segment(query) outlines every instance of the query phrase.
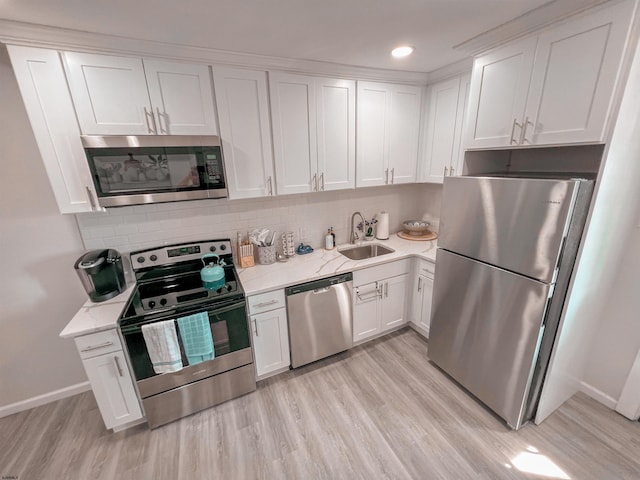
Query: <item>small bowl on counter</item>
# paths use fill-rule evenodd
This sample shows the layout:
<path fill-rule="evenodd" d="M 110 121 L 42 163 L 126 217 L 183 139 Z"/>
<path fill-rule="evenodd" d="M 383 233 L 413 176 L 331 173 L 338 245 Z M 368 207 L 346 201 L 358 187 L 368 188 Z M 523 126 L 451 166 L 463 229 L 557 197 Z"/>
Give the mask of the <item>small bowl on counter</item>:
<path fill-rule="evenodd" d="M 426 221 L 418 220 L 407 220 L 402 223 L 403 228 L 411 235 L 419 236 L 427 232 L 430 225 L 430 223 Z"/>

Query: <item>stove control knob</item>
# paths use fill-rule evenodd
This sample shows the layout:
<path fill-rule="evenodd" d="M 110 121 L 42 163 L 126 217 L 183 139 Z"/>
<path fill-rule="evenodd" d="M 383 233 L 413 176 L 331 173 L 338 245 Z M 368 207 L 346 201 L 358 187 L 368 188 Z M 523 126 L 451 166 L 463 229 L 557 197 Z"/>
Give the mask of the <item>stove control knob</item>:
<path fill-rule="evenodd" d="M 222 291 L 222 286 L 220 289 L 219 287 L 216 291 L 216 293 L 220 294 Z"/>
<path fill-rule="evenodd" d="M 145 258 L 141 256 L 137 258 L 137 262 L 141 264 L 142 263 L 144 263 L 145 259 Z"/>
<path fill-rule="evenodd" d="M 161 298 L 163 299 L 160 299 L 160 305 L 164 306 L 165 305 L 167 304 L 167 300 L 165 298 Z"/>
<path fill-rule="evenodd" d="M 210 249 L 211 252 L 215 252 L 216 251 L 216 247 L 215 246 L 211 246 Z"/>
<path fill-rule="evenodd" d="M 159 258 L 155 255 L 152 255 L 148 258 L 152 261 L 155 261 Z"/>
<path fill-rule="evenodd" d="M 230 292 L 232 289 L 233 288 L 232 285 L 228 284 L 225 287 L 228 292 Z"/>
<path fill-rule="evenodd" d="M 220 249 L 223 251 L 227 249 L 225 248 L 227 248 L 225 244 L 222 244 L 220 247 Z"/>
<path fill-rule="evenodd" d="M 154 308 L 156 304 L 156 302 L 152 300 L 151 302 L 150 300 L 148 304 L 149 308 Z"/>

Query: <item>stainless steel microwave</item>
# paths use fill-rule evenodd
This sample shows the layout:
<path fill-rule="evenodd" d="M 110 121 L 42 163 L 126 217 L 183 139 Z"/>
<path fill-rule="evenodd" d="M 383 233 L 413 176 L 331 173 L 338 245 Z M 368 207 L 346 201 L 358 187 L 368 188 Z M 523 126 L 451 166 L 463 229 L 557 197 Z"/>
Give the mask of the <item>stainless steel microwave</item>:
<path fill-rule="evenodd" d="M 81 136 L 99 202 L 102 207 L 112 207 L 176 201 L 227 197 L 227 193 L 220 139 L 216 136 L 190 136 L 148 135 L 143 136 Z"/>

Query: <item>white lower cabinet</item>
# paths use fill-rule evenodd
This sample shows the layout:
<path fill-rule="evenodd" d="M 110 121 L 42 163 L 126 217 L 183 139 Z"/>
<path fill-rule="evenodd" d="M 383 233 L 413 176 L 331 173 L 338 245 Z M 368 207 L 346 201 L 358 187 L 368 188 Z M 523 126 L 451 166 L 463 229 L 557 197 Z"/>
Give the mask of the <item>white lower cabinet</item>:
<path fill-rule="evenodd" d="M 353 342 L 357 343 L 394 329 L 406 323 L 408 285 L 410 265 L 409 260 L 401 260 L 393 263 L 374 267 L 354 272 L 354 295 Z"/>
<path fill-rule="evenodd" d="M 434 280 L 434 270 L 435 266 L 433 263 L 423 260 L 419 260 L 415 267 L 411 307 L 410 322 L 417 330 L 428 338 L 429 337 L 430 321 Z"/>
<path fill-rule="evenodd" d="M 288 369 L 290 362 L 288 328 L 284 290 L 275 291 L 249 297 L 248 303 L 256 372 L 257 378 L 262 378 Z"/>
<path fill-rule="evenodd" d="M 131 376 L 117 331 L 115 329 L 74 338 L 81 357 L 99 409 L 106 427 L 112 429 L 131 423 L 142 418 L 142 412 L 135 389 L 133 377 Z"/>

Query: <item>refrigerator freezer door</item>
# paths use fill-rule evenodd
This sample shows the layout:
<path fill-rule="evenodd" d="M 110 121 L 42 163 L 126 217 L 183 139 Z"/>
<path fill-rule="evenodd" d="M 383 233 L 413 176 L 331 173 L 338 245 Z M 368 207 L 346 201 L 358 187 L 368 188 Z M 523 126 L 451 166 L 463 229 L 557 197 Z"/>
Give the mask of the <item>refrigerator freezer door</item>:
<path fill-rule="evenodd" d="M 548 283 L 552 282 L 563 239 L 567 231 L 577 192 L 579 182 L 575 180 L 487 177 L 445 177 L 443 191 L 442 208 L 438 246 L 445 249 Z"/>
<path fill-rule="evenodd" d="M 437 255 L 431 324 L 428 354 L 429 358 L 514 428 L 519 428 L 523 419 L 529 386 L 541 339 L 543 322 L 550 286 L 546 284 L 439 249 Z"/>

